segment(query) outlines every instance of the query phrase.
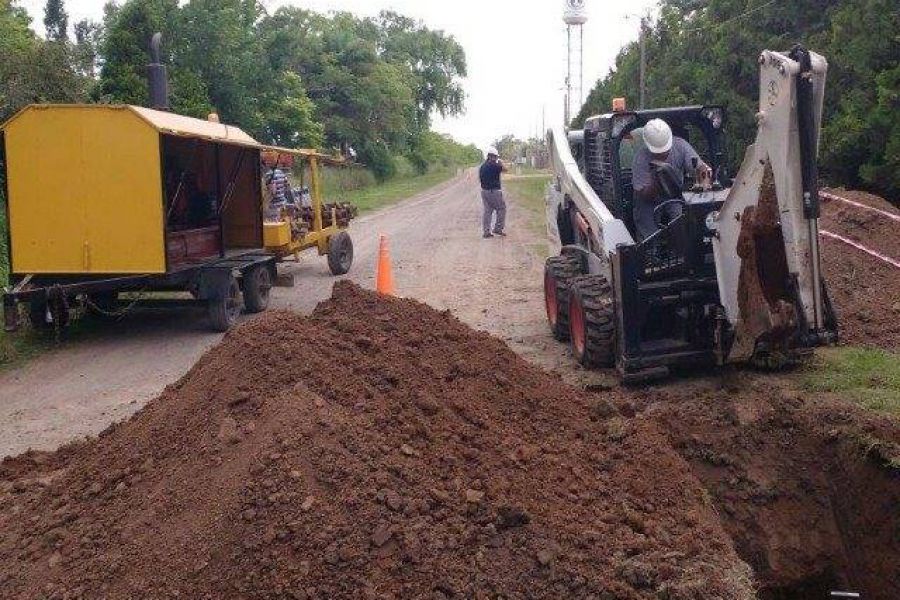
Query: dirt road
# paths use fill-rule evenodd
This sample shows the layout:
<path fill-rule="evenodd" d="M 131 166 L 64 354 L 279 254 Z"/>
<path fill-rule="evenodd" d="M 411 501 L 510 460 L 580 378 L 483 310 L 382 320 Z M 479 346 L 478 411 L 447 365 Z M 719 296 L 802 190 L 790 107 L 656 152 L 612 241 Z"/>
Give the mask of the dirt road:
<path fill-rule="evenodd" d="M 485 240 L 480 237 L 481 204 L 474 172 L 468 172 L 412 199 L 355 221 L 352 232 L 356 248 L 355 266 L 348 278 L 367 287 L 373 286 L 378 234 L 389 235 L 398 295 L 418 298 L 440 309 L 448 309 L 469 324 L 499 336 L 526 357 L 545 364 L 564 359 L 565 349 L 552 343 L 544 325 L 541 285 L 542 259 L 527 249 L 533 240 L 524 221 L 526 217 L 511 204 L 508 237 Z M 205 332 L 202 315 L 141 311 L 118 323 L 107 325 L 80 341 L 63 346 L 20 367 L 0 372 L 0 456 L 15 455 L 29 448 L 51 449 L 75 438 L 99 433 L 113 422 L 127 418 L 181 376 L 220 336 Z M 283 272 L 295 274 L 295 288 L 275 290 L 274 306 L 306 312 L 330 295 L 333 280 L 323 259 L 308 255 L 303 263 L 283 265 Z"/>

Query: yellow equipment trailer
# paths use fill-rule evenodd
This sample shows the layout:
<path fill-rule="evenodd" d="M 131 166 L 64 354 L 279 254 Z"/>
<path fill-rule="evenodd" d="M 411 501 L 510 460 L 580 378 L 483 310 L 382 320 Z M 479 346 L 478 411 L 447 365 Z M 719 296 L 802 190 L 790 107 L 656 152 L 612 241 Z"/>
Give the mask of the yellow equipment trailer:
<path fill-rule="evenodd" d="M 265 310 L 279 259 L 313 246 L 322 254 L 345 254 L 349 237 L 334 219 L 332 228 L 323 227 L 321 196 L 315 174 L 315 227 L 301 235 L 284 237 L 283 224 L 265 226 L 265 188 L 261 158 L 264 152 L 301 156 L 315 168 L 319 161 L 335 160 L 317 152 L 267 148 L 236 127 L 135 106 L 87 105 L 35 105 L 23 109 L 0 128 L 0 148 L 5 169 L 11 284 L 3 296 L 6 329 L 17 327 L 18 303 L 27 303 L 35 326 L 65 325 L 74 300 L 81 297 L 89 308 L 110 313 L 120 292 L 189 291 L 197 301 L 206 303 L 212 326 L 219 331 L 229 328 L 244 305 L 249 313 Z"/>

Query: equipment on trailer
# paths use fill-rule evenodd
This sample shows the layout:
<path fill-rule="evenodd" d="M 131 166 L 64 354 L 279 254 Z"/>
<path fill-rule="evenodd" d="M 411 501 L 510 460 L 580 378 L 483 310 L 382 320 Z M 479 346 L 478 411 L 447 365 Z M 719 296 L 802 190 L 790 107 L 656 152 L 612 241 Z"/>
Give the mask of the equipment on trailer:
<path fill-rule="evenodd" d="M 116 315 L 120 293 L 190 292 L 194 302 L 205 304 L 213 329 L 226 330 L 235 320 L 243 305 L 249 313 L 267 309 L 270 288 L 278 281 L 276 265 L 289 246 L 293 255 L 308 247 L 316 247 L 346 273 L 352 259 L 352 245 L 345 230 L 350 219 L 323 215 L 321 193 L 314 191 L 312 206 L 302 213 L 311 224 L 303 236 L 271 240 L 271 227 L 264 222 L 265 200 L 261 157 L 264 152 L 293 156 L 309 161 L 314 174 L 319 163 L 340 161 L 317 152 L 266 147 L 236 127 L 135 106 L 73 105 L 36 105 L 25 108 L 0 128 L 7 199 L 11 285 L 4 295 L 5 326 L 9 331 L 18 327 L 18 303 L 27 303 L 33 325 L 61 327 L 68 322 L 69 310 L 80 298 L 92 311 Z"/>
<path fill-rule="evenodd" d="M 289 201 L 270 206 L 266 213 L 264 231 L 266 248 L 276 255 L 280 260 L 292 256 L 299 261 L 299 253 L 307 249 L 316 248 L 321 256 L 327 256 L 330 270 L 336 276 L 346 274 L 352 265 L 353 257 L 352 240 L 345 230 L 358 213 L 357 208 L 349 203 L 324 203 L 319 167 L 323 165 L 341 166 L 345 164 L 343 160 L 311 151 L 299 150 L 288 154 L 278 151 L 267 151 L 263 157 L 264 163 L 271 169 L 290 166 L 294 172 L 300 172 L 301 186 L 289 195 Z"/>
<path fill-rule="evenodd" d="M 816 166 L 827 60 L 798 46 L 788 53 L 766 51 L 761 54 L 759 132 L 734 180 L 728 177 L 724 148 L 725 110 L 719 106 L 696 106 L 631 112 L 622 110 L 588 119 L 583 130 L 548 133 L 555 176 L 548 197 L 548 219 L 562 246 L 560 255 L 547 259 L 544 281 L 547 316 L 555 338 L 569 341 L 574 355 L 586 367 L 616 367 L 627 381 L 666 375 L 672 367 L 747 361 L 773 366 L 789 362 L 813 347 L 837 341 L 837 324 L 821 274 L 818 241 L 819 207 Z M 655 171 L 657 186 L 666 193 L 655 214 L 660 230 L 643 240 L 636 239 L 631 162 L 641 140 L 638 130 L 655 118 L 664 120 L 678 136 L 690 141 L 714 172 L 712 186 L 687 179 L 682 188 L 664 167 Z M 680 215 L 667 222 L 664 215 L 670 206 L 680 207 Z"/>

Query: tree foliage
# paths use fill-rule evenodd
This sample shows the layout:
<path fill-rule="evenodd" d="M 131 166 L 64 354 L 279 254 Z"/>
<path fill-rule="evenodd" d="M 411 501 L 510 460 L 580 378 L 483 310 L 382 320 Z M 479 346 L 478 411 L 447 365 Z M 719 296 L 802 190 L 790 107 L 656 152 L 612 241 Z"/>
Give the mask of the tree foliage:
<path fill-rule="evenodd" d="M 44 14 L 44 23 L 47 39 L 52 41 L 63 42 L 68 40 L 68 15 L 64 5 L 63 0 L 47 0 L 45 5 Z"/>
<path fill-rule="evenodd" d="M 452 37 L 396 13 L 387 11 L 374 18 L 360 18 L 348 13 L 323 14 L 288 6 L 267 15 L 258 0 L 130 0 L 105 5 L 103 23 L 82 20 L 73 25 L 74 42 L 68 40 L 68 18 L 63 0 L 47 0 L 44 21 L 48 42 L 34 36 L 26 13 L 11 0 L 0 0 L 0 50 L 6 59 L 0 64 L 0 118 L 6 118 L 27 103 L 92 101 L 144 105 L 149 102 L 146 77 L 151 35 L 159 30 L 163 35 L 163 62 L 168 66 L 171 110 L 203 119 L 214 110 L 224 122 L 235 123 L 263 142 L 293 147 L 353 148 L 378 178 L 387 179 L 397 172 L 397 157 L 404 157 L 422 173 L 434 166 L 472 162 L 473 150 L 430 131 L 432 114 L 457 115 L 463 110 L 464 94 L 459 80 L 466 75 L 465 53 Z"/>
<path fill-rule="evenodd" d="M 742 159 L 744 150 L 755 134 L 758 87 L 758 67 L 756 60 L 762 49 L 787 50 L 797 42 L 827 57 L 829 64 L 820 159 L 823 174 L 834 183 L 855 187 L 867 187 L 895 198 L 900 194 L 900 34 L 900 13 L 894 0 L 800 0 L 767 4 L 761 0 L 661 0 L 660 11 L 647 40 L 648 65 L 647 74 L 649 106 L 659 106 L 710 103 L 725 104 L 729 115 L 729 158 L 734 165 Z M 596 84 L 576 121 L 581 123 L 588 115 L 608 111 L 613 97 L 626 96 L 629 106 L 638 106 L 639 48 L 635 42 L 620 50 L 613 70 Z"/>
<path fill-rule="evenodd" d="M 86 87 L 84 81 L 79 78 L 72 65 L 71 47 L 64 39 L 46 41 L 37 37 L 30 28 L 31 22 L 25 10 L 10 0 L 0 0 L 0 62 L 0 123 L 27 104 L 49 102 L 76 102 L 83 99 Z"/>

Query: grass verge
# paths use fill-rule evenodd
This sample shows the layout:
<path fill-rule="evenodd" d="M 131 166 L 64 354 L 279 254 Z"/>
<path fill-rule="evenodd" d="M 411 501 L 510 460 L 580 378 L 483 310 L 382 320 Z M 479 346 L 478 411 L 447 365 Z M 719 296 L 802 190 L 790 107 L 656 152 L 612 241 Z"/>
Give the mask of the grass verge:
<path fill-rule="evenodd" d="M 517 179 L 513 176 L 506 180 L 505 184 L 508 192 L 517 202 L 518 206 L 522 208 L 527 216 L 528 229 L 534 236 L 535 242 L 528 247 L 539 256 L 546 257 L 549 253 L 549 245 L 546 240 L 546 212 L 545 205 L 546 187 L 550 179 L 550 175 Z"/>
<path fill-rule="evenodd" d="M 456 169 L 439 169 L 420 175 L 394 178 L 384 183 L 346 191 L 334 191 L 330 197 L 357 205 L 361 213 L 369 212 L 414 196 L 428 189 L 451 179 L 457 174 Z"/>
<path fill-rule="evenodd" d="M 816 361 L 803 376 L 803 385 L 808 391 L 836 393 L 870 410 L 900 416 L 900 355 L 882 350 L 851 347 L 825 349 L 818 351 Z"/>

